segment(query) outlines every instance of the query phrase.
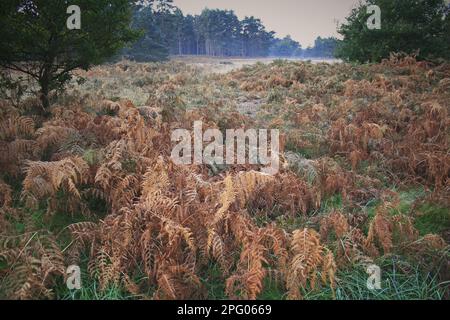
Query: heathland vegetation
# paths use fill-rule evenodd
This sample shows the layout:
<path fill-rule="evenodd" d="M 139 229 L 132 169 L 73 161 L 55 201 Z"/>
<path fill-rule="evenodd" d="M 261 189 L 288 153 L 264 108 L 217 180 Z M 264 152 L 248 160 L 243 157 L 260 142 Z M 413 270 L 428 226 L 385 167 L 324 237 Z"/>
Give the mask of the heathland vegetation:
<path fill-rule="evenodd" d="M 78 1 L 89 18 L 77 35 L 65 29 L 65 19 L 50 19 L 45 10 L 67 17 L 65 8 L 56 12 L 56 0 L 3 0 L 0 5 L 0 23 L 16 23 L 15 33 L 0 24 L 0 63 L 2 73 L 0 108 L 0 297 L 11 299 L 372 299 L 449 299 L 450 185 L 450 67 L 442 41 L 435 50 L 420 47 L 436 42 L 416 42 L 401 53 L 381 51 L 360 58 L 352 55 L 373 40 L 371 34 L 353 32 L 351 26 L 363 23 L 353 11 L 342 31 L 341 53 L 353 63 L 318 63 L 276 60 L 270 63 L 257 63 L 225 73 L 215 73 L 196 63 L 174 61 L 141 63 L 124 59 L 95 66 L 100 62 L 131 54 L 129 49 L 152 53 L 162 49 L 162 57 L 178 47 L 155 28 L 146 29 L 140 23 L 157 23 L 159 8 L 142 10 L 143 2 L 131 6 L 129 1 Z M 261 165 L 175 165 L 171 158 L 171 133 L 178 128 L 191 130 L 195 121 L 202 121 L 204 129 L 277 129 L 281 131 L 280 170 L 275 176 L 261 173 Z M 424 38 L 447 36 L 435 30 L 449 28 L 444 1 L 417 1 L 431 6 L 441 15 L 440 22 L 427 10 L 425 18 L 412 6 L 417 19 L 431 19 L 436 28 L 416 26 Z M 68 265 L 81 267 L 81 290 L 70 290 L 66 285 Z M 381 270 L 380 286 L 373 291 L 367 287 L 368 270 Z M 101 26 L 103 14 L 118 17 L 115 24 Z M 110 28 L 117 28 L 105 44 L 98 39 Z M 218 43 L 211 42 L 209 49 L 226 56 Z M 138 7 L 150 17 L 138 22 Z M 223 57 L 215 61 L 219 65 L 232 63 Z M 230 13 L 222 12 L 231 21 L 237 22 Z M 354 60 L 377 62 L 357 65 Z M 412 19 L 405 10 L 401 18 Z M 371 1 L 384 7 L 384 1 Z M 47 92 L 43 86 L 51 79 Z M 208 42 L 202 37 L 203 50 Z"/>

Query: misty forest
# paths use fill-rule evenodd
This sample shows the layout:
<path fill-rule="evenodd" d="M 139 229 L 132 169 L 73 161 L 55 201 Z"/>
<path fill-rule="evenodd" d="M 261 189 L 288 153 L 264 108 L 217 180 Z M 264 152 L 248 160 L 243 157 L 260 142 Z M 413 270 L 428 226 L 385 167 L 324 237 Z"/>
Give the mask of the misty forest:
<path fill-rule="evenodd" d="M 144 31 L 144 36 L 131 47 L 121 53 L 130 59 L 140 61 L 149 61 L 163 59 L 171 55 L 197 55 L 243 57 L 265 57 L 269 56 L 288 57 L 332 57 L 337 41 L 334 37 L 324 38 L 318 37 L 315 42 L 315 46 L 302 49 L 301 45 L 289 36 L 280 39 L 275 37 L 275 32 L 267 30 L 260 19 L 251 16 L 240 20 L 233 11 L 204 9 L 200 15 L 184 15 L 182 11 L 174 6 L 171 2 L 160 2 L 153 6 L 138 5 L 134 8 L 132 22 L 133 27 Z"/>

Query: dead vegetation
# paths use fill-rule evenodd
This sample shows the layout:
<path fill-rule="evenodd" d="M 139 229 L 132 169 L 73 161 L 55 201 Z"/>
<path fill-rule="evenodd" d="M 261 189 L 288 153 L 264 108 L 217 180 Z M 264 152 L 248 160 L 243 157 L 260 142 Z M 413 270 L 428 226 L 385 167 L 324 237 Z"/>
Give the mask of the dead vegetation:
<path fill-rule="evenodd" d="M 380 65 L 359 66 L 277 62 L 267 65 L 259 64 L 223 75 L 200 76 L 194 68 L 177 63 L 143 65 L 126 63 L 95 69 L 87 73 L 88 82 L 76 90 L 88 90 L 88 95 L 76 91 L 59 98 L 48 119 L 28 114 L 3 102 L 0 119 L 0 257 L 6 266 L 0 269 L 1 295 L 8 298 L 52 298 L 56 279 L 64 280 L 67 265 L 82 264 L 102 291 L 112 285 L 118 286 L 139 298 L 170 299 L 209 298 L 203 277 L 212 264 L 217 265 L 226 296 L 235 299 L 257 299 L 263 291 L 267 279 L 274 279 L 290 299 L 301 299 L 305 293 L 327 287 L 334 291 L 339 284 L 338 270 L 374 263 L 377 258 L 399 255 L 438 273 L 443 262 L 448 268 L 448 240 L 437 234 L 421 234 L 414 224 L 417 202 L 431 200 L 448 208 L 450 196 L 449 112 L 450 90 L 450 69 L 449 65 L 431 66 L 416 62 L 412 57 L 394 57 Z M 177 166 L 172 163 L 170 133 L 173 128 L 191 128 L 194 120 L 203 120 L 209 127 L 228 128 L 252 127 L 279 128 L 284 132 L 283 169 L 275 177 L 261 173 L 258 166 L 227 167 L 217 172 L 206 166 Z M 125 89 L 146 92 L 145 106 L 138 106 L 125 99 L 103 100 L 121 83 L 105 81 L 110 78 L 136 82 Z M 35 210 L 44 210 L 43 219 L 47 221 L 56 215 L 71 217 L 80 214 L 85 222 L 67 223 L 57 231 L 37 228 L 30 217 Z M 265 100 L 255 118 L 240 114 L 233 99 L 239 96 Z M 405 212 L 399 197 L 400 190 L 421 186 L 427 193 Z M 327 200 L 338 195 L 344 203 L 338 208 L 327 209 Z M 286 225 L 285 219 L 301 219 L 301 226 Z M 372 216 L 367 210 L 369 203 L 376 203 Z M 26 227 L 18 231 L 18 220 Z M 100 89 L 91 87 L 100 80 Z M 60 239 L 65 235 L 70 239 L 65 243 Z"/>

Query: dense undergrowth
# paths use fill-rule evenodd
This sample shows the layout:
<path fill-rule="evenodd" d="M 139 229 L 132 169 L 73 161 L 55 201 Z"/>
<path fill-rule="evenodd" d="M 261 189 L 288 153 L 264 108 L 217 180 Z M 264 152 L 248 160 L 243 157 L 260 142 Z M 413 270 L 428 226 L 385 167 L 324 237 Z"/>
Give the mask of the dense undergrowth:
<path fill-rule="evenodd" d="M 445 299 L 449 295 L 450 175 L 449 133 L 450 66 L 419 63 L 410 57 L 393 56 L 381 64 L 357 66 L 345 64 L 318 64 L 277 61 L 268 65 L 259 63 L 224 75 L 204 73 L 201 69 L 181 63 L 139 64 L 125 62 L 78 73 L 86 79 L 73 84 L 67 92 L 55 98 L 50 117 L 36 115 L 37 98 L 30 97 L 15 107 L 2 100 L 0 121 L 0 296 L 12 299 L 47 298 L 72 299 L 206 299 Z M 275 177 L 261 174 L 258 166 L 176 166 L 170 161 L 172 129 L 191 129 L 194 120 L 202 120 L 205 128 L 279 128 L 283 134 L 282 170 Z M 74 264 L 81 266 L 83 289 L 76 291 L 65 288 L 66 267 Z M 368 289 L 366 267 L 376 263 L 382 270 L 382 289 L 373 291 Z"/>

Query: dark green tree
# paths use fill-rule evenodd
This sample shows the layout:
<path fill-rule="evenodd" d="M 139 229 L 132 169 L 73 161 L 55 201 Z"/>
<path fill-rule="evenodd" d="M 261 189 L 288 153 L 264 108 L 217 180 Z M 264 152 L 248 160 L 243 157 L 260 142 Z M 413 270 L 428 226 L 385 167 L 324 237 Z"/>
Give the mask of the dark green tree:
<path fill-rule="evenodd" d="M 87 69 L 93 65 L 101 63 L 116 53 L 128 42 L 136 39 L 138 33 L 130 29 L 131 13 L 129 0 L 78 0 L 74 1 L 52 0 L 1 0 L 0 5 L 0 67 L 24 73 L 36 80 L 40 87 L 40 96 L 44 110 L 49 107 L 49 93 L 53 90 L 61 88 L 70 80 L 72 71 L 78 68 Z M 69 30 L 66 23 L 70 15 L 66 13 L 69 5 L 78 5 L 81 10 L 81 29 Z"/>
<path fill-rule="evenodd" d="M 172 0 L 157 0 L 153 6 L 153 10 L 156 24 L 156 26 L 159 30 L 163 41 L 163 45 L 166 47 L 170 54 L 178 54 L 179 50 L 179 45 L 178 40 L 181 35 L 180 31 L 182 27 L 183 15 L 181 11 L 174 5 L 173 6 Z"/>
<path fill-rule="evenodd" d="M 268 32 L 265 27 L 262 23 L 260 19 L 257 19 L 252 16 L 250 17 L 245 17 L 242 21 L 242 46 L 243 56 L 265 56 L 269 55 L 269 51 L 272 45 L 274 38 L 274 32 Z"/>
<path fill-rule="evenodd" d="M 301 56 L 307 58 L 333 58 L 335 55 L 336 48 L 338 44 L 338 40 L 333 37 L 325 38 L 319 37 L 315 39 L 314 47 L 310 47 L 306 49 L 302 52 Z"/>
<path fill-rule="evenodd" d="M 290 35 L 289 35 L 281 39 L 277 39 L 273 45 L 271 49 L 271 55 L 279 57 L 290 57 L 294 56 L 294 55 L 301 47 L 299 43 L 292 39 Z"/>
<path fill-rule="evenodd" d="M 377 62 L 389 56 L 391 52 L 403 52 L 409 54 L 418 53 L 418 59 L 450 58 L 450 28 L 448 8 L 444 0 L 419 0 L 415 1 L 405 0 L 364 0 L 357 8 L 353 9 L 346 22 L 337 29 L 343 37 L 343 41 L 338 45 L 337 56 L 347 61 L 368 62 Z M 370 16 L 367 12 L 367 5 L 378 5 L 381 10 L 381 29 L 370 30 L 367 26 L 367 21 Z"/>
<path fill-rule="evenodd" d="M 195 31 L 195 17 L 191 15 L 187 15 L 184 19 L 182 23 L 183 23 L 182 28 L 182 54 L 196 54 L 197 50 L 197 45 L 196 47 L 197 39 Z"/>
<path fill-rule="evenodd" d="M 239 21 L 232 11 L 221 10 L 217 9 L 213 10 L 208 9 L 204 9 L 198 18 L 199 22 L 199 31 L 202 35 L 204 41 L 205 55 L 218 56 L 226 55 L 227 47 L 232 46 L 231 39 L 237 35 L 233 35 L 232 24 Z"/>
<path fill-rule="evenodd" d="M 240 21 L 233 11 L 214 9 L 216 10 L 204 9 L 200 15 L 185 15 L 169 0 L 150 0 L 145 2 L 133 17 L 133 26 L 144 30 L 144 37 L 125 54 L 131 58 L 140 57 L 152 61 L 151 57 L 158 57 L 153 51 L 160 52 L 162 48 L 168 53 L 159 55 L 159 60 L 168 54 L 175 55 L 182 55 L 186 54 L 216 56 L 268 56 L 274 33 L 267 31 L 259 19 L 252 17 Z"/>
<path fill-rule="evenodd" d="M 139 40 L 130 47 L 123 50 L 122 55 L 129 59 L 140 62 L 165 60 L 168 56 L 169 52 L 168 48 L 165 46 L 159 26 L 157 25 L 154 13 L 154 4 L 152 0 L 151 2 L 141 3 L 136 4 L 133 8 L 132 28 L 143 33 Z"/>

